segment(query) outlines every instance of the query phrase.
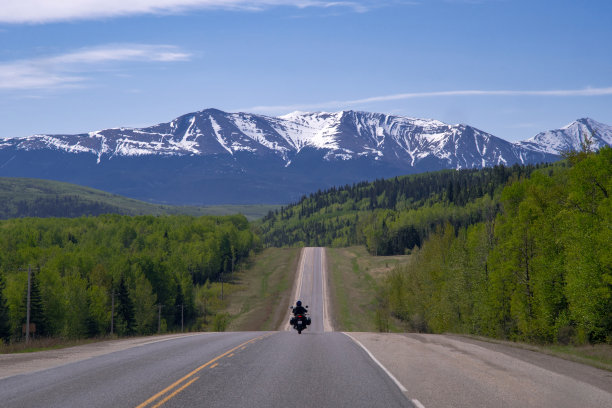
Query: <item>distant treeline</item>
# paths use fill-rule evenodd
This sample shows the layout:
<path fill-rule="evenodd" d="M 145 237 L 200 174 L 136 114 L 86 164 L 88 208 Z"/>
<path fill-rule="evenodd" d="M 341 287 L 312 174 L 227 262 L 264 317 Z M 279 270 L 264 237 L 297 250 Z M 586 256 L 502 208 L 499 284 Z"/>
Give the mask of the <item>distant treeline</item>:
<path fill-rule="evenodd" d="M 73 218 L 28 218 L 0 221 L 0 337 L 6 339 L 20 339 L 26 319 L 27 268 L 32 270 L 31 295 L 31 322 L 36 324 L 36 336 L 84 337 L 109 334 L 111 326 L 111 310 L 115 310 L 113 320 L 114 332 L 123 335 L 152 333 L 158 330 L 178 330 L 182 322 L 186 328 L 204 329 L 212 323 L 208 318 L 218 302 L 218 282 L 224 280 L 260 246 L 258 238 L 251 231 L 251 226 L 244 216 L 202 217 L 176 216 L 135 216 L 104 215 L 96 217 Z"/>
<path fill-rule="evenodd" d="M 494 218 L 499 210 L 499 192 L 510 181 L 526 177 L 540 167 L 553 169 L 548 165 L 500 167 L 475 170 L 443 171 L 361 183 L 314 193 L 297 203 L 268 214 L 259 225 L 262 238 L 266 246 L 331 246 L 366 245 L 370 253 L 377 255 L 403 254 L 415 247 L 419 247 L 429 234 L 449 222 L 456 230 L 484 220 Z"/>
<path fill-rule="evenodd" d="M 612 342 L 612 169 L 612 148 L 606 147 L 595 153 L 585 151 L 568 155 L 569 168 L 560 166 L 533 172 L 530 177 L 521 177 L 503 189 L 501 196 L 501 213 L 468 226 L 459 226 L 448 223 L 439 227 L 413 253 L 410 265 L 391 272 L 380 289 L 378 309 L 379 327 L 384 330 L 388 324 L 388 315 L 400 319 L 412 330 L 436 332 L 459 332 L 504 338 L 539 342 L 582 343 Z"/>
<path fill-rule="evenodd" d="M 56 195 L 52 197 L 47 196 L 28 200 L 24 199 L 18 200 L 6 200 L 0 203 L 0 219 L 4 219 L 28 217 L 68 217 L 95 216 L 105 214 L 124 214 L 129 212 L 124 208 L 100 201 L 94 201 L 82 198 L 77 195 Z"/>

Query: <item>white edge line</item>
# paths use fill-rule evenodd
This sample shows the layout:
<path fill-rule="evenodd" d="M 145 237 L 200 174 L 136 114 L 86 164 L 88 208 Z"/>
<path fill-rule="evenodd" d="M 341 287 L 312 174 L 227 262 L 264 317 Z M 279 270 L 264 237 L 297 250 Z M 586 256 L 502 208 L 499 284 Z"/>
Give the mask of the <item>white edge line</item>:
<path fill-rule="evenodd" d="M 402 392 L 407 392 L 407 390 L 396 378 L 391 372 L 384 367 L 366 347 L 360 342 L 352 336 L 345 332 L 341 332 L 350 338 L 365 351 L 376 364 L 392 379 Z"/>
<path fill-rule="evenodd" d="M 327 303 L 328 296 L 326 282 L 327 278 L 326 259 L 326 251 L 324 247 L 321 250 L 321 267 L 323 299 L 323 322 L 324 332 L 329 332 L 333 331 L 332 325 L 329 319 Z"/>
<path fill-rule="evenodd" d="M 416 399 L 411 399 L 411 402 L 418 408 L 425 408 L 423 404 L 422 404 Z"/>
<path fill-rule="evenodd" d="M 346 332 L 341 332 L 350 338 L 365 351 L 376 364 L 388 375 L 403 393 L 407 393 L 407 390 L 392 373 L 383 366 L 365 346 L 360 342 L 352 336 Z M 410 402 L 418 408 L 425 408 L 421 402 L 416 399 L 411 399 Z"/>
<path fill-rule="evenodd" d="M 306 248 L 302 248 L 300 252 L 300 257 L 298 261 L 298 276 L 294 284 L 295 285 L 291 293 L 292 298 L 290 300 L 291 304 L 293 304 L 294 299 L 297 299 L 301 293 L 302 278 L 303 266 L 305 256 L 305 252 Z M 289 322 L 289 320 L 287 320 L 283 327 L 283 331 L 290 331 L 291 329 Z"/>

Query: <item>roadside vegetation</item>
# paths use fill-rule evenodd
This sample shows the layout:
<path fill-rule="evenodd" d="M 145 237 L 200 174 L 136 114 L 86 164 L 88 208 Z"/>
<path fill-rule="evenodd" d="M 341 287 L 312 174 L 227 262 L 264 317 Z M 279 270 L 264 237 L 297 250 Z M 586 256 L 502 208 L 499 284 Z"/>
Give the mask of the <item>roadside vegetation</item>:
<path fill-rule="evenodd" d="M 385 278 L 386 295 L 380 307 L 388 307 L 392 315 L 407 323 L 415 331 L 468 333 L 504 339 L 537 343 L 579 344 L 612 343 L 612 203 L 609 196 L 612 189 L 612 148 L 603 148 L 599 153 L 583 152 L 568 156 L 570 167 L 561 167 L 535 172 L 530 177 L 517 180 L 505 187 L 501 195 L 502 211 L 493 219 L 459 229 L 447 224 L 437 229 L 412 256 L 409 265 L 394 270 Z"/>
<path fill-rule="evenodd" d="M 221 309 L 221 289 L 231 292 L 231 285 L 224 284 L 261 247 L 245 216 L 205 217 L 169 216 L 162 217 L 105 215 L 97 217 L 75 218 L 29 218 L 0 221 L 0 339 L 14 342 L 23 340 L 26 318 L 26 304 L 29 269 L 31 276 L 30 322 L 36 325 L 32 330 L 35 337 L 83 338 L 108 335 L 111 331 L 118 335 L 139 335 L 182 330 L 222 330 L 225 324 L 223 318 L 215 313 Z"/>
<path fill-rule="evenodd" d="M 373 306 L 379 330 L 385 330 L 394 328 L 433 333 L 454 332 L 542 344 L 612 344 L 612 203 L 609 196 L 612 191 L 612 148 L 606 147 L 596 153 L 589 150 L 588 139 L 582 151 L 567 153 L 565 161 L 552 165 L 487 169 L 476 171 L 439 172 L 360 184 L 313 194 L 264 218 L 259 225 L 264 246 L 325 245 L 340 248 L 355 244 L 362 245 L 373 255 L 412 254 L 404 264 L 375 279 L 353 265 L 357 277 L 347 286 L 356 288 L 351 294 L 334 293 L 347 330 L 357 327 L 346 312 L 354 307 L 371 316 L 363 306 L 367 301 L 348 302 L 351 296 L 362 297 L 360 293 L 370 280 L 377 304 Z M 337 278 L 339 249 L 330 251 L 336 291 L 350 274 Z"/>
<path fill-rule="evenodd" d="M 290 298 L 301 250 L 300 248 L 267 248 L 250 259 L 247 267 L 235 274 L 233 282 L 234 288 L 228 298 L 227 307 L 222 311 L 230 318 L 227 330 L 238 331 L 261 330 L 277 330 L 289 317 L 289 308 L 295 300 Z"/>
<path fill-rule="evenodd" d="M 15 219 L 0 222 L 0 338 L 14 342 L 23 339 L 28 265 L 32 271 L 32 320 L 37 326 L 36 336 L 77 338 L 108 335 L 112 320 L 115 334 L 126 335 L 173 331 L 186 330 L 274 330 L 285 319 L 300 247 L 305 246 L 327 246 L 333 321 L 336 330 L 359 331 L 409 331 L 439 333 L 450 332 L 559 348 L 563 352 L 580 353 L 592 346 L 604 350 L 593 357 L 605 362 L 612 343 L 612 191 L 612 148 L 591 152 L 587 141 L 582 152 L 567 153 L 566 160 L 553 165 L 497 167 L 480 170 L 446 171 L 381 180 L 314 193 L 295 204 L 269 212 L 264 219 L 250 224 L 244 216 L 211 217 L 106 215 L 86 218 Z"/>
<path fill-rule="evenodd" d="M 391 270 L 409 261 L 409 255 L 384 256 L 374 256 L 368 253 L 363 245 L 343 248 L 327 248 L 328 272 L 328 289 L 330 293 L 331 309 L 331 317 L 333 321 L 334 330 L 339 331 L 371 332 L 378 331 L 404 331 L 400 321 L 391 317 L 389 313 L 384 313 L 378 308 L 379 302 L 378 297 L 382 295 L 380 284 Z"/>

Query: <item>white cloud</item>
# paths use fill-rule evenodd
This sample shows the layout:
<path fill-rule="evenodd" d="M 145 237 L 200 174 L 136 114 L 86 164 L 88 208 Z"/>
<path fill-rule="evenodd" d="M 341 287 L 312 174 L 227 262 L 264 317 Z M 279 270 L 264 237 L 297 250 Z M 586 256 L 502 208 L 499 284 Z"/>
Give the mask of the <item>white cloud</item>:
<path fill-rule="evenodd" d="M 191 55 L 172 46 L 164 45 L 129 44 L 115 44 L 83 49 L 59 55 L 6 62 L 0 62 L 0 89 L 46 89 L 79 85 L 88 79 L 87 74 L 107 64 L 114 64 L 131 61 L 150 62 L 163 62 L 184 61 L 190 59 Z"/>
<path fill-rule="evenodd" d="M 377 1 L 371 0 L 349 1 L 301 0 L 3 0 L 0 9 L 0 23 L 42 23 L 62 21 L 105 18 L 143 14 L 172 14 L 197 9 L 262 10 L 266 8 L 277 6 L 290 6 L 300 8 L 326 8 L 337 7 L 348 8 L 358 12 L 362 12 L 389 2 L 384 0 Z"/>
<path fill-rule="evenodd" d="M 560 97 L 583 96 L 601 96 L 612 95 L 612 87 L 596 88 L 589 87 L 584 89 L 564 90 L 469 90 L 424 92 L 393 94 L 360 99 L 340 101 L 330 101 L 308 104 L 285 105 L 269 106 L 257 106 L 241 110 L 251 112 L 285 112 L 299 110 L 312 110 L 330 108 L 335 109 L 357 105 L 402 100 L 421 98 L 465 96 L 539 96 Z"/>

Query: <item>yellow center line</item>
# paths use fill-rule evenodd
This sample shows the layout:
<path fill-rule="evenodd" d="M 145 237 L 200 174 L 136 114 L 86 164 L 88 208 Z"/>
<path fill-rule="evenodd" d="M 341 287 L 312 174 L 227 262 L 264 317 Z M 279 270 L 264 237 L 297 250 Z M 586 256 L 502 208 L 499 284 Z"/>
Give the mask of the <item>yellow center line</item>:
<path fill-rule="evenodd" d="M 211 366 L 210 367 L 211 369 L 216 367 L 217 365 L 218 367 L 218 363 L 216 363 Z"/>
<path fill-rule="evenodd" d="M 234 353 L 232 353 L 227 356 L 229 358 L 234 356 Z"/>
<path fill-rule="evenodd" d="M 191 380 L 179 388 L 169 395 L 152 407 L 150 408 L 157 408 L 159 407 L 172 398 L 180 392 L 189 386 L 194 382 L 200 378 L 201 377 L 196 377 Z"/>
<path fill-rule="evenodd" d="M 135 408 L 143 408 L 159 398 L 160 397 L 179 385 L 187 379 L 218 360 L 224 357 L 233 352 L 241 347 L 246 347 L 250 343 L 260 340 L 272 334 L 273 333 L 269 333 L 247 341 L 231 349 L 207 362 L 186 375 L 161 391 L 151 397 L 142 403 Z M 163 401 L 157 405 L 151 408 L 157 407 L 163 403 Z M 183 387 L 179 389 L 180 391 L 186 387 Z M 188 383 L 191 384 L 195 379 Z M 167 399 L 162 400 L 167 402 Z"/>

